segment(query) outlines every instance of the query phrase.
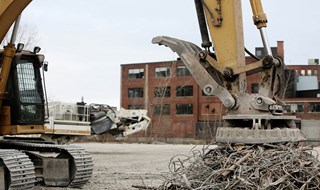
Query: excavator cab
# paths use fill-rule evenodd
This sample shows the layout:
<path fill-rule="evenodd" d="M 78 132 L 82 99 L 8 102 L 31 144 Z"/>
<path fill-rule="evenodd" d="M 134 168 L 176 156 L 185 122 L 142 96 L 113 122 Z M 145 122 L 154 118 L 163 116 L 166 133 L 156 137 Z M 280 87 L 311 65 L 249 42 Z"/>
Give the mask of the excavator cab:
<path fill-rule="evenodd" d="M 13 61 L 12 63 L 7 85 L 6 89 L 6 93 L 4 98 L 3 105 L 9 107 L 11 119 L 10 122 L 11 125 L 43 125 L 45 116 L 45 109 L 44 103 L 45 103 L 42 83 L 40 70 L 43 64 L 44 56 L 40 54 L 36 54 L 32 52 L 28 51 L 22 51 L 15 54 Z"/>
<path fill-rule="evenodd" d="M 16 52 L 12 60 L 8 79 L 5 92 L 4 90 L 1 114 L 2 118 L 0 122 L 2 134 L 19 134 L 18 130 L 13 130 L 11 129 L 16 128 L 12 126 L 21 126 L 28 125 L 26 126 L 40 125 L 38 126 L 44 125 L 45 115 L 45 104 L 44 93 L 41 76 L 41 68 L 43 64 L 44 59 L 44 55 L 29 51 L 22 50 Z M 3 50 L 0 54 L 0 61 L 2 64 L 3 54 Z M 12 133 L 6 129 L 10 128 Z"/>

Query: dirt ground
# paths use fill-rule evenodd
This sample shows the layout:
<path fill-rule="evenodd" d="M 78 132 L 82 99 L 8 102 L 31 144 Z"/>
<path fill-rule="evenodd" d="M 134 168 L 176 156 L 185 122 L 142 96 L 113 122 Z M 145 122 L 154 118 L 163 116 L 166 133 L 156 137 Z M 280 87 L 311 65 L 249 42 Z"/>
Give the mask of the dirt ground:
<path fill-rule="evenodd" d="M 93 175 L 88 184 L 83 187 L 84 190 L 126 190 L 137 189 L 132 187 L 132 185 L 145 185 L 155 187 L 161 185 L 163 177 L 161 175 L 169 172 L 168 165 L 172 157 L 181 154 L 190 155 L 190 151 L 194 149 L 202 149 L 204 145 L 183 145 L 161 144 L 133 144 L 85 143 L 75 144 L 84 148 L 93 156 L 94 168 Z M 34 190 L 59 190 L 72 189 L 70 188 L 61 188 L 35 187 Z"/>
<path fill-rule="evenodd" d="M 191 149 L 203 149 L 204 146 L 200 145 L 197 146 L 193 145 L 183 145 L 161 144 L 111 144 L 107 143 L 103 144 L 99 143 L 82 143 L 77 145 L 83 147 L 92 155 L 94 163 L 94 170 L 93 175 L 88 184 L 83 187 L 84 190 L 126 190 L 137 189 L 132 187 L 132 185 L 144 185 L 154 187 L 161 185 L 163 179 L 162 174 L 169 172 L 168 165 L 172 157 L 178 155 L 191 155 Z M 70 188 L 53 188 L 35 187 L 34 190 L 65 190 Z M 319 152 L 320 148 L 318 147 L 315 149 Z"/>

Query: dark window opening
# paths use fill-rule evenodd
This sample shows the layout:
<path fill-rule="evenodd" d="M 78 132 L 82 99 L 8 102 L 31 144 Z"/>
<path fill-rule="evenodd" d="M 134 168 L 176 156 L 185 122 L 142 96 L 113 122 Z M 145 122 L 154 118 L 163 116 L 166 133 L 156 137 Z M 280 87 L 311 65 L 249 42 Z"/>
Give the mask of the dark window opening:
<path fill-rule="evenodd" d="M 178 115 L 189 114 L 193 114 L 193 105 L 191 104 L 176 104 L 176 114 Z"/>
<path fill-rule="evenodd" d="M 154 114 L 157 115 L 170 115 L 170 104 L 162 104 L 160 105 L 155 105 L 154 108 Z"/>
<path fill-rule="evenodd" d="M 259 91 L 259 84 L 258 83 L 254 83 L 252 84 L 251 85 L 251 93 L 258 93 Z"/>
<path fill-rule="evenodd" d="M 128 105 L 128 109 L 130 110 L 143 109 L 144 109 L 144 106 L 142 105 Z"/>
<path fill-rule="evenodd" d="M 170 92 L 171 89 L 170 86 L 167 86 L 163 87 L 154 87 L 154 97 L 170 97 L 171 93 Z"/>
<path fill-rule="evenodd" d="M 193 86 L 178 86 L 176 89 L 176 96 L 178 97 L 193 96 Z"/>
<path fill-rule="evenodd" d="M 320 102 L 312 102 L 310 103 L 309 104 L 309 112 L 320 112 Z"/>
<path fill-rule="evenodd" d="M 142 88 L 129 88 L 128 91 L 128 97 L 131 98 L 142 98 L 144 93 L 144 89 Z"/>

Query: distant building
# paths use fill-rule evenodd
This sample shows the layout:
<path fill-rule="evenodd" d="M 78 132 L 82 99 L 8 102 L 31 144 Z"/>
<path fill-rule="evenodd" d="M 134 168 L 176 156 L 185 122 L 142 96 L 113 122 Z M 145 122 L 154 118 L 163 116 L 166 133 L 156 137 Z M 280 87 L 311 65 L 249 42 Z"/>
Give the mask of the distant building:
<path fill-rule="evenodd" d="M 164 139 L 175 138 L 210 139 L 214 137 L 216 128 L 221 125 L 221 121 L 223 109 L 219 99 L 215 97 L 205 95 L 191 75 L 188 70 L 180 60 L 144 63 L 126 64 L 121 65 L 121 107 L 128 109 L 147 109 L 152 122 L 146 133 L 141 133 L 135 136 L 140 137 L 160 138 Z M 320 99 L 319 84 L 320 78 L 319 71 L 320 67 L 316 59 L 314 61 L 310 61 L 309 65 L 291 65 L 287 68 L 295 71 L 289 73 L 293 80 L 288 80 L 296 84 L 293 89 L 289 89 L 284 100 L 289 104 L 285 107 L 286 114 L 296 115 L 303 120 L 320 120 Z M 259 87 L 260 73 L 247 76 L 247 92 L 258 92 Z M 278 41 L 277 46 L 272 48 L 273 55 L 284 61 L 284 50 L 283 41 Z M 261 57 L 264 55 L 263 48 L 256 48 L 255 56 Z M 247 57 L 245 62 L 250 63 L 256 61 L 251 57 Z M 306 89 L 300 88 L 300 86 L 306 87 L 303 83 L 307 83 L 311 87 Z M 298 77 L 294 77 L 295 73 Z"/>

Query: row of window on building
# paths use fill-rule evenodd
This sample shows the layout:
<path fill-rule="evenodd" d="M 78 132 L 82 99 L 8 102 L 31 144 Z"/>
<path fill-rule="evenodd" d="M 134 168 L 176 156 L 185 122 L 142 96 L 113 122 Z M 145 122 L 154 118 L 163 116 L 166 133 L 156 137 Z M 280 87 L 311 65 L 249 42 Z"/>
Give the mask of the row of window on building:
<path fill-rule="evenodd" d="M 179 97 L 189 97 L 193 96 L 193 86 L 179 86 L 177 87 L 176 88 L 176 96 Z M 171 87 L 169 86 L 165 86 L 163 87 L 154 87 L 154 97 L 170 97 L 171 95 Z M 128 98 L 143 98 L 144 94 L 144 88 L 128 88 Z"/>
<path fill-rule="evenodd" d="M 155 104 L 157 105 L 153 105 L 153 114 L 156 115 L 170 115 L 171 113 L 171 105 L 169 104 Z M 186 104 L 176 104 L 176 115 L 192 115 L 193 113 L 193 104 L 188 104 L 188 103 Z M 128 109 L 144 109 L 144 106 L 142 105 L 128 105 Z"/>
<path fill-rule="evenodd" d="M 318 70 L 316 69 L 313 70 L 313 73 L 311 69 L 307 70 L 302 70 L 304 69 L 300 70 L 295 70 L 296 74 L 300 76 L 318 76 Z"/>
<path fill-rule="evenodd" d="M 284 106 L 284 111 L 288 113 L 305 112 L 305 107 L 303 102 L 299 103 L 295 103 L 289 102 L 291 103 L 286 103 L 288 104 Z M 307 111 L 310 112 L 320 112 L 320 102 L 309 102 L 308 105 Z"/>
<path fill-rule="evenodd" d="M 155 78 L 168 77 L 172 77 L 173 72 L 172 71 L 172 67 L 159 67 L 155 68 Z M 142 68 L 136 68 L 134 69 L 129 69 L 128 72 L 128 78 L 131 79 L 139 79 L 144 78 L 144 69 Z M 186 67 L 187 66 L 177 66 L 176 69 L 176 76 L 191 76 L 190 72 L 189 71 Z"/>
<path fill-rule="evenodd" d="M 153 112 L 151 112 L 155 115 L 170 115 L 171 113 L 171 104 L 155 104 L 157 105 L 153 105 Z M 192 115 L 193 113 L 193 104 L 189 104 L 187 103 L 185 104 L 176 104 L 176 115 Z M 288 113 L 304 112 L 305 111 L 304 107 L 304 103 L 290 103 L 284 106 L 284 111 Z M 309 112 L 320 112 L 320 102 L 311 102 L 308 104 Z M 128 109 L 144 109 L 144 105 L 128 105 Z"/>
<path fill-rule="evenodd" d="M 156 67 L 155 70 L 155 78 L 168 77 L 172 77 L 172 67 Z M 131 79 L 135 79 L 144 78 L 144 69 L 142 68 L 136 68 L 134 69 L 129 69 L 128 72 L 128 78 Z M 306 70 L 302 69 L 303 70 L 295 70 L 297 75 L 304 76 L 318 76 L 318 69 L 313 69 L 315 70 L 310 69 Z M 191 76 L 191 74 L 187 68 L 186 66 L 177 66 L 176 69 L 176 76 Z"/>

